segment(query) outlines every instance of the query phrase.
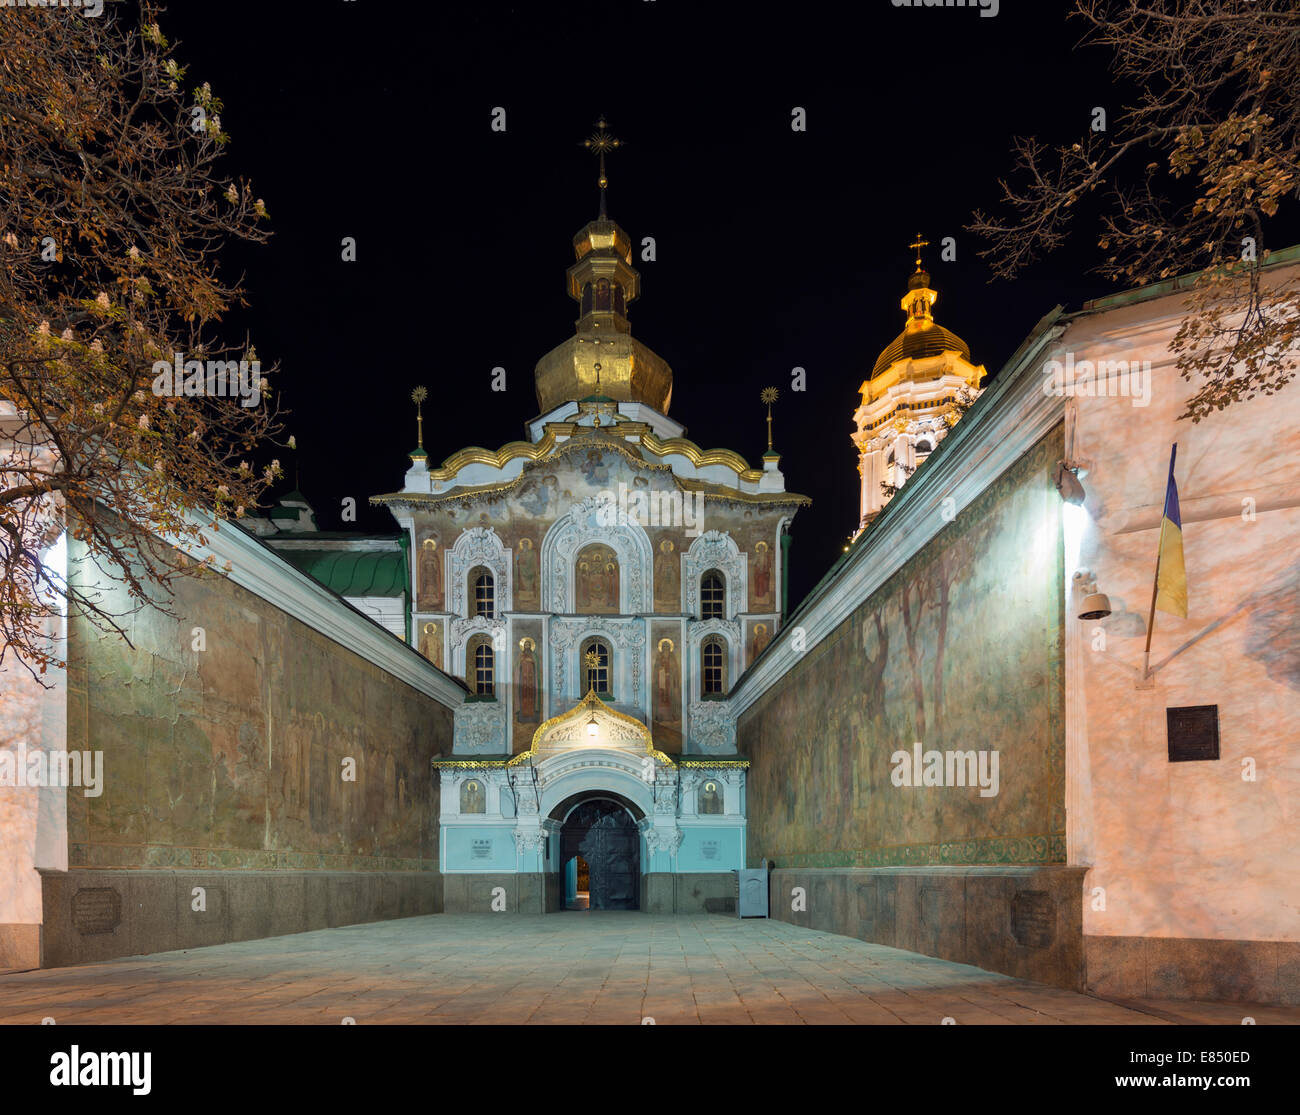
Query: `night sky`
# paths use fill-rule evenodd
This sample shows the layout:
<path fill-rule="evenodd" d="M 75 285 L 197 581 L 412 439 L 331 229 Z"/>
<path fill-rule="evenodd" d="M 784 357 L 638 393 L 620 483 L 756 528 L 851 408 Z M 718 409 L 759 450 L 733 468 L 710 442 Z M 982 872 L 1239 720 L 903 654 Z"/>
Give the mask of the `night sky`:
<path fill-rule="evenodd" d="M 796 604 L 835 561 L 858 518 L 858 475 L 850 435 L 861 382 L 904 322 L 898 303 L 912 267 L 908 244 L 919 229 L 933 244 L 926 261 L 940 295 L 935 319 L 964 338 L 993 376 L 1042 315 L 1059 302 L 1072 309 L 1111 288 L 1096 274 L 1095 226 L 1085 213 L 1072 244 L 1014 283 L 991 283 L 976 240 L 962 230 L 976 207 L 995 207 L 1017 133 L 1070 143 L 1087 129 L 1092 106 L 1122 101 L 1097 48 L 1074 49 L 1083 27 L 1065 22 L 1066 0 L 1004 0 L 996 19 L 963 9 L 895 9 L 888 1 L 770 6 L 623 0 L 602 4 L 426 5 L 337 0 L 273 5 L 261 1 L 175 5 L 161 20 L 192 83 L 212 82 L 231 141 L 228 171 L 249 176 L 272 214 L 273 241 L 230 251 L 228 275 L 244 272 L 249 309 L 228 318 L 228 340 L 250 331 L 264 365 L 280 362 L 277 390 L 298 444 L 277 495 L 299 482 L 325 530 L 343 529 L 340 500 L 352 495 L 362 509 L 356 529 L 391 532 L 394 520 L 366 497 L 400 488 L 416 433 L 410 388 L 426 384 L 425 443 L 434 464 L 468 444 L 493 448 L 520 437 L 538 410 L 532 372 L 538 358 L 572 334 L 578 309 L 564 289 L 573 235 L 597 213 L 596 163 L 580 145 L 602 113 L 627 146 L 610 159 L 609 213 L 633 238 L 656 237 L 658 261 L 639 262 L 643 296 L 629 308 L 633 333 L 673 365 L 672 415 L 703 448 L 733 448 L 757 466 L 766 444 L 762 386 L 781 388 L 773 424 L 788 488 L 814 500 L 795 520 L 790 592 Z M 957 262 L 940 263 L 936 246 L 945 235 L 958 238 Z M 807 392 L 789 391 L 793 366 L 807 369 Z M 807 109 L 808 132 L 791 131 L 792 106 Z M 358 261 L 341 262 L 342 237 L 356 237 Z M 491 368 L 506 368 L 508 392 L 491 391 Z M 490 131 L 493 107 L 507 108 L 507 132 Z"/>

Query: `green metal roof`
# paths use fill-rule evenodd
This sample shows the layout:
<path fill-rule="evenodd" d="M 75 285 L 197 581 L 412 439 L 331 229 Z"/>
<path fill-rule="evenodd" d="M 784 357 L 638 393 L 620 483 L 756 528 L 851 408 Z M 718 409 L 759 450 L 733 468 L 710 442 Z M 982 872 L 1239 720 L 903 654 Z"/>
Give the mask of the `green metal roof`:
<path fill-rule="evenodd" d="M 340 596 L 364 596 L 401 597 L 407 590 L 404 556 L 402 550 L 380 551 L 361 551 L 279 549 L 279 553 L 286 560 Z"/>

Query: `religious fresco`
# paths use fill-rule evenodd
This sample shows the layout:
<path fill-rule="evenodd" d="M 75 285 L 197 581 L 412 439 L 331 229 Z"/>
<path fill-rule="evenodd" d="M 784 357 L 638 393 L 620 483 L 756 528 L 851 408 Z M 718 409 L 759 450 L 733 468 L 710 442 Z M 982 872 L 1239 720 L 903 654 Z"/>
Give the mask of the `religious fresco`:
<path fill-rule="evenodd" d="M 440 623 L 433 621 L 426 621 L 421 625 L 418 646 L 420 653 L 437 667 L 443 668 L 443 651 L 444 641 Z"/>
<path fill-rule="evenodd" d="M 680 555 L 677 545 L 671 538 L 662 537 L 657 541 L 653 563 L 653 581 L 655 611 L 679 612 L 681 608 L 680 579 Z"/>
<path fill-rule="evenodd" d="M 774 564 L 771 544 L 763 538 L 755 543 L 750 558 L 750 576 L 751 598 L 754 609 L 771 608 L 773 604 L 773 574 Z"/>
<path fill-rule="evenodd" d="M 417 567 L 418 571 L 418 586 L 417 599 L 419 609 L 427 611 L 441 610 L 443 593 L 442 556 L 436 535 L 427 535 L 421 541 Z"/>
<path fill-rule="evenodd" d="M 69 748 L 105 751 L 105 792 L 97 798 L 68 795 L 69 862 L 72 867 L 222 868 L 324 870 L 437 870 L 437 800 L 428 775 L 428 755 L 452 747 L 451 711 L 224 577 L 181 579 L 171 604 L 188 629 L 197 623 L 208 631 L 207 650 L 196 655 L 178 634 L 178 620 L 151 609 L 138 613 L 136 646 L 102 638 L 75 616 L 69 618 L 69 700 L 82 711 L 68 721 Z M 266 664 L 275 664 L 276 684 L 264 683 Z"/>
<path fill-rule="evenodd" d="M 613 549 L 602 544 L 592 544 L 582 549 L 576 556 L 575 565 L 576 606 L 579 612 L 585 614 L 619 614 L 619 599 L 620 573 L 617 555 Z"/>
<path fill-rule="evenodd" d="M 660 749 L 679 751 L 681 746 L 681 705 L 683 677 L 681 663 L 681 650 L 675 628 L 656 624 L 656 632 L 661 632 L 655 637 L 651 670 L 652 732 Z M 674 634 L 661 633 L 669 631 Z"/>
<path fill-rule="evenodd" d="M 531 537 L 522 537 L 515 546 L 515 576 L 514 587 L 516 608 L 536 608 L 539 603 L 539 559 L 535 543 Z"/>
<path fill-rule="evenodd" d="M 511 750 L 515 753 L 527 749 L 537 728 L 543 720 L 542 625 L 538 620 L 520 620 L 514 625 L 510 664 L 512 729 L 511 734 Z"/>
<path fill-rule="evenodd" d="M 1063 565 L 1060 500 L 1050 474 L 1063 449 L 1059 426 L 978 498 L 833 633 L 810 650 L 781 684 L 745 712 L 737 728 L 738 747 L 753 763 L 749 779 L 750 859 L 772 858 L 781 866 L 874 866 L 941 863 L 1064 862 Z M 911 762 L 917 740 L 924 751 L 998 754 L 997 794 L 983 795 L 979 786 L 895 784 L 901 751 Z"/>
<path fill-rule="evenodd" d="M 758 622 L 751 624 L 750 629 L 747 662 L 752 663 L 762 652 L 770 641 L 772 633 L 772 625 L 768 622 Z"/>

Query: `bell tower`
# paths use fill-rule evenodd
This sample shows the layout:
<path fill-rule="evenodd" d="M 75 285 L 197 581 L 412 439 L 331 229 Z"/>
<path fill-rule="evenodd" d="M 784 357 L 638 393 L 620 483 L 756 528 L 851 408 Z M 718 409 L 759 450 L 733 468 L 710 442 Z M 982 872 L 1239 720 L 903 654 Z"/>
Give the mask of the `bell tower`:
<path fill-rule="evenodd" d="M 986 369 L 971 362 L 968 345 L 955 334 L 934 322 L 933 308 L 939 297 L 922 265 L 921 250 L 929 244 L 919 236 L 910 246 L 916 253 L 915 268 L 899 306 L 907 317 L 903 331 L 879 356 L 869 377 L 860 388 L 861 402 L 854 415 L 856 430 L 852 438 L 859 455 L 860 491 L 860 520 L 854 537 L 861 533 L 937 446 L 977 396 Z"/>

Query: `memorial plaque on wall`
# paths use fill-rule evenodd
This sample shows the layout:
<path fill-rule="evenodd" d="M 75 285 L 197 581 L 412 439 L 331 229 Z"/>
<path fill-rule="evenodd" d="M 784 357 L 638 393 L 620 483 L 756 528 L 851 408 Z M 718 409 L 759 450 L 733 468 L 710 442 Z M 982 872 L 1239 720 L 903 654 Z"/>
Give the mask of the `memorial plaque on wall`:
<path fill-rule="evenodd" d="M 117 890 L 109 887 L 95 888 L 80 888 L 72 898 L 72 922 L 82 936 L 112 932 L 121 922 L 121 900 Z"/>
<path fill-rule="evenodd" d="M 490 859 L 492 855 L 492 839 L 476 839 L 472 841 L 471 854 L 471 858 L 476 859 Z"/>
<path fill-rule="evenodd" d="M 1050 946 L 1054 939 L 1056 916 L 1055 902 L 1049 893 L 1040 891 L 1023 891 L 1015 894 L 1012 909 L 1012 930 L 1015 940 L 1024 947 L 1043 948 Z"/>
<path fill-rule="evenodd" d="M 1167 709 L 1168 758 L 1170 762 L 1212 760 L 1220 759 L 1219 744 L 1218 705 L 1172 707 Z"/>
<path fill-rule="evenodd" d="M 719 856 L 719 841 L 713 840 L 704 840 L 701 844 L 701 854 L 703 859 L 710 860 L 716 860 Z"/>

